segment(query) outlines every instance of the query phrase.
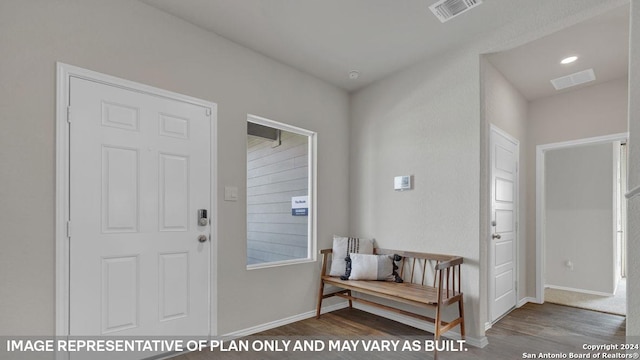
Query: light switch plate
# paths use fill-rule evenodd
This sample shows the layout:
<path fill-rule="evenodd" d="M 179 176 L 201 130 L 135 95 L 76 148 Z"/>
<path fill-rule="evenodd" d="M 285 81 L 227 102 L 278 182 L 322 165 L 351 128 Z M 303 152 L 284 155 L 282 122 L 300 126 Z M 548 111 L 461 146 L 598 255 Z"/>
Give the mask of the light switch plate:
<path fill-rule="evenodd" d="M 226 186 L 225 189 L 225 201 L 237 201 L 238 199 L 238 188 L 236 187 L 230 186 Z"/>

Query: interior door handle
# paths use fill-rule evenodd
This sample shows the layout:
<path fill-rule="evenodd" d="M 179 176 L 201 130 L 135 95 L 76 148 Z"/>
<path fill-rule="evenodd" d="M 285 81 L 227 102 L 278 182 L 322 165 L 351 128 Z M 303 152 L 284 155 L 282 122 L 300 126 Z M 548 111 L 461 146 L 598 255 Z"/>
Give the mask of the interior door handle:
<path fill-rule="evenodd" d="M 497 234 L 492 234 L 492 239 L 501 239 L 501 235 L 496 233 Z"/>

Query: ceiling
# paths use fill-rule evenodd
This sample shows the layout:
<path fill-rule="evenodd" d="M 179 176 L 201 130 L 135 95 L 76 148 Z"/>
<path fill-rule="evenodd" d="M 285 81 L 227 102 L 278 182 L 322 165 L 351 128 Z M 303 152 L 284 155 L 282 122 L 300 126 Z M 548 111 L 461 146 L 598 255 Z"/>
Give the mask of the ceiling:
<path fill-rule="evenodd" d="M 488 55 L 489 60 L 529 101 L 558 93 L 570 91 L 627 76 L 628 72 L 629 46 L 629 6 L 624 6 L 514 49 L 494 54 Z M 558 91 L 554 89 L 550 81 L 552 79 L 572 74 L 590 68 L 594 69 L 596 80 L 579 86 Z M 568 65 L 559 64 L 562 59 L 572 55 L 578 56 L 578 60 Z"/>
<path fill-rule="evenodd" d="M 354 91 L 388 75 L 420 61 L 461 46 L 536 10 L 537 1 L 523 0 L 484 0 L 483 4 L 442 24 L 427 8 L 437 0 L 241 0 L 140 0 L 150 5 L 215 33 L 234 42 L 331 83 L 348 91 Z M 605 55 L 611 51 L 587 51 L 577 46 L 587 42 L 593 34 L 598 40 L 597 44 L 617 44 L 623 42 L 618 37 L 623 30 L 618 17 L 600 24 L 591 24 L 596 28 L 588 31 L 589 37 L 581 33 L 590 27 L 585 25 L 583 30 L 572 30 L 573 37 L 569 36 L 552 41 L 555 45 L 545 49 L 544 40 L 536 41 L 538 47 L 527 50 L 527 46 L 501 54 L 492 55 L 490 60 L 527 96 L 538 96 L 541 92 L 538 88 L 530 94 L 526 88 L 537 79 L 550 80 L 549 74 L 557 73 L 555 51 L 559 51 L 562 41 L 574 45 L 571 50 L 592 56 Z M 534 61 L 531 52 L 541 52 L 554 60 L 548 65 L 542 65 L 540 61 Z M 357 80 L 349 79 L 349 73 L 355 69 L 361 74 Z M 574 67 L 585 65 L 587 59 L 582 57 Z M 615 48 L 615 56 L 621 55 L 628 50 Z M 616 30 L 601 30 L 607 26 L 614 26 Z M 602 72 L 596 68 L 596 77 L 600 79 Z M 600 59 L 597 63 L 602 64 L 611 60 Z M 619 61 L 614 66 L 619 69 Z"/>

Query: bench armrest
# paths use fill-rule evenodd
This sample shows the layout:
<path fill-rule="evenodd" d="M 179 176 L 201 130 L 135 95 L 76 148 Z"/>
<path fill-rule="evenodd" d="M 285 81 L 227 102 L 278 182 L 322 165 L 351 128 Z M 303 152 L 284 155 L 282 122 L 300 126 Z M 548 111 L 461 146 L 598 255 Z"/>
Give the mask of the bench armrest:
<path fill-rule="evenodd" d="M 441 262 L 436 265 L 435 269 L 437 270 L 441 270 L 446 269 L 453 266 L 459 265 L 463 263 L 463 258 L 461 257 L 456 257 L 450 260 Z"/>

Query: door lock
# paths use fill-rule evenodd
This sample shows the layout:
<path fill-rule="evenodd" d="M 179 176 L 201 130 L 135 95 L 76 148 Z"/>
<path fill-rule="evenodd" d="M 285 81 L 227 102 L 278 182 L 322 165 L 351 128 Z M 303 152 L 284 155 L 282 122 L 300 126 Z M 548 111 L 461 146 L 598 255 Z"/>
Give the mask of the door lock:
<path fill-rule="evenodd" d="M 198 241 L 201 243 L 203 243 L 207 241 L 207 236 L 205 235 L 201 235 L 198 237 Z"/>
<path fill-rule="evenodd" d="M 207 212 L 207 210 L 205 209 L 201 209 L 199 210 L 198 211 L 198 225 L 203 226 L 207 226 L 209 223 Z"/>

